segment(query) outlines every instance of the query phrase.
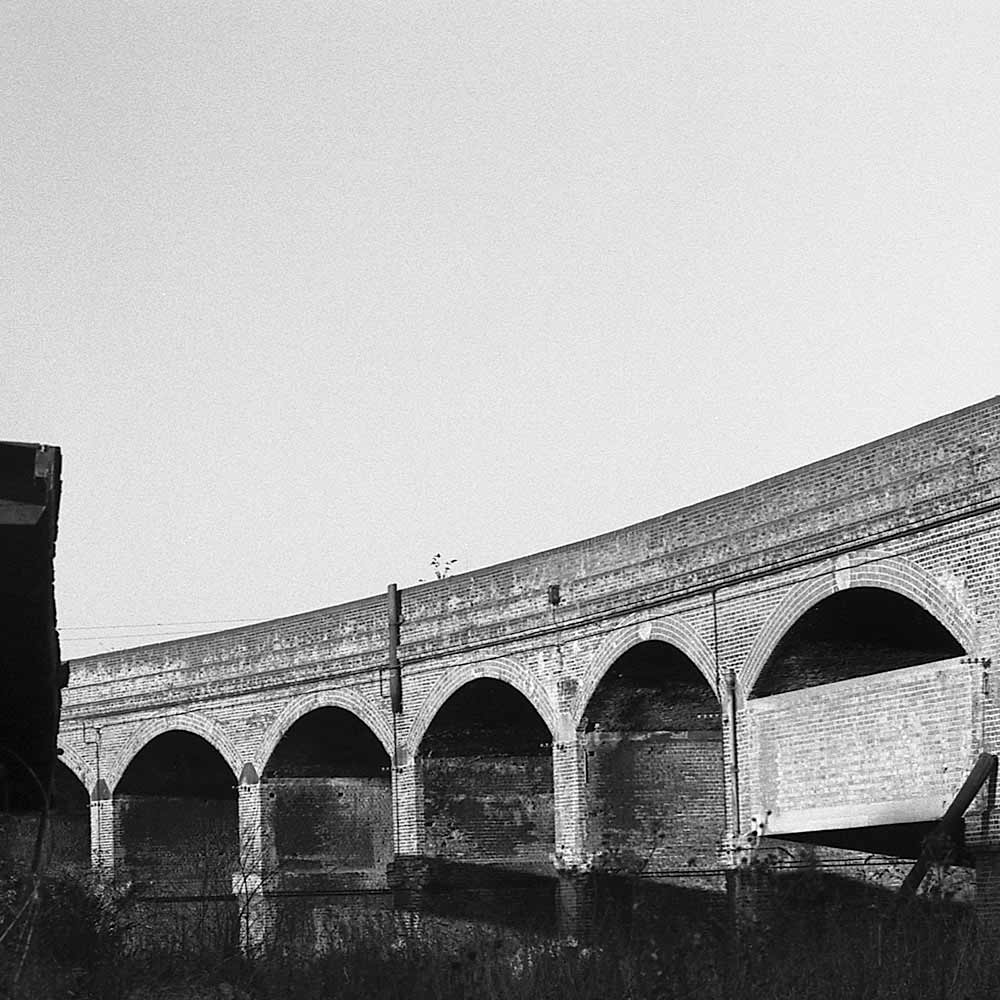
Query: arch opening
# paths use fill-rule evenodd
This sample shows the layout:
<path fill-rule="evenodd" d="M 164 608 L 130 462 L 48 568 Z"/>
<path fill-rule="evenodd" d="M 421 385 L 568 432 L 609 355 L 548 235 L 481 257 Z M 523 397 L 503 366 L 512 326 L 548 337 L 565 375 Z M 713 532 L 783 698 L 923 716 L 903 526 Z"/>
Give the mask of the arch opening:
<path fill-rule="evenodd" d="M 586 764 L 587 850 L 601 869 L 632 873 L 715 866 L 725 826 L 725 794 L 721 712 L 717 698 L 700 671 L 688 656 L 669 643 L 653 639 L 633 645 L 609 667 L 588 703 L 581 725 Z"/>
<path fill-rule="evenodd" d="M 52 787 L 46 846 L 47 868 L 62 868 L 80 872 L 90 868 L 90 797 L 82 782 L 64 762 L 57 760 L 52 772 Z M 3 858 L 28 865 L 33 854 L 42 804 L 42 793 L 33 782 L 20 800 L 0 803 L 0 840 Z"/>
<path fill-rule="evenodd" d="M 84 784 L 70 768 L 61 761 L 57 761 L 53 774 L 50 819 L 49 867 L 60 867 L 80 872 L 88 871 L 91 863 L 90 848 L 90 796 Z"/>
<path fill-rule="evenodd" d="M 483 678 L 468 682 L 453 693 L 435 715 L 421 741 L 417 756 L 421 765 L 427 852 L 443 859 L 531 872 L 551 871 L 551 855 L 554 848 L 554 807 L 551 732 L 531 702 L 511 685 L 495 679 Z"/>
<path fill-rule="evenodd" d="M 309 888 L 385 887 L 386 871 L 393 854 L 391 763 L 387 752 L 369 727 L 349 711 L 338 707 L 321 707 L 305 714 L 289 727 L 267 761 L 261 777 L 262 815 L 265 843 L 270 869 L 277 872 L 286 888 L 307 880 Z M 331 884 L 318 886 L 317 878 L 325 879 Z"/>
<path fill-rule="evenodd" d="M 965 651 L 952 634 L 932 615 L 914 601 L 894 591 L 873 587 L 858 587 L 837 592 L 825 598 L 806 611 L 784 635 L 767 661 L 750 695 L 757 698 L 965 655 Z"/>
<path fill-rule="evenodd" d="M 183 896 L 231 893 L 233 875 L 239 864 L 238 803 L 235 777 L 222 755 L 201 736 L 182 730 L 170 730 L 155 737 L 140 750 L 126 768 L 114 791 L 115 822 L 119 832 L 117 865 L 128 878 L 151 885 L 158 894 Z"/>

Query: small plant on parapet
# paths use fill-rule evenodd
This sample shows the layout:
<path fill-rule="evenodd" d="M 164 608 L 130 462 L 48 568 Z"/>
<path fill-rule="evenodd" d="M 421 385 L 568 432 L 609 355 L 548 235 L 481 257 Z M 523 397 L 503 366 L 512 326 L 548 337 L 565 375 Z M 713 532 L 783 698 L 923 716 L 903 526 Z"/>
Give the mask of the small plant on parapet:
<path fill-rule="evenodd" d="M 430 559 L 430 564 L 434 574 L 433 579 L 437 580 L 441 580 L 450 576 L 453 566 L 458 562 L 457 558 L 444 559 L 441 553 L 437 553 Z M 429 578 L 420 578 L 419 583 L 429 582 Z"/>

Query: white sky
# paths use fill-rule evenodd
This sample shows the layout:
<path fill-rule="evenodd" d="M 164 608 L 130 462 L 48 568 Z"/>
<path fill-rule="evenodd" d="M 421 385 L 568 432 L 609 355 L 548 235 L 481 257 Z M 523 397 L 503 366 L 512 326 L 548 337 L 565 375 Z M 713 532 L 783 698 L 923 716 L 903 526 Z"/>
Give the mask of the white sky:
<path fill-rule="evenodd" d="M 56 570 L 64 655 L 74 656 L 181 631 L 176 623 L 270 618 L 349 600 L 432 575 L 428 560 L 439 550 L 465 571 L 638 521 L 826 456 L 996 394 L 1000 348 L 1000 4 L 984 3 L 407 3 L 0 1 L 0 438 L 52 442 L 64 450 L 64 492 Z"/>

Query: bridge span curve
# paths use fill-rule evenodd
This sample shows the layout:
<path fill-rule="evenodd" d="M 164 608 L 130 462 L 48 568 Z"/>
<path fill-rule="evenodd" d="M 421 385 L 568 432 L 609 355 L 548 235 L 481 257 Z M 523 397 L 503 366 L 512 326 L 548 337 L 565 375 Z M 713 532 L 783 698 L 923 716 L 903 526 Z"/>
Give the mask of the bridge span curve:
<path fill-rule="evenodd" d="M 979 753 L 1000 750 L 1000 702 L 989 670 L 1000 640 L 1000 401 L 998 397 L 729 494 L 586 540 L 401 591 L 402 713 L 392 714 L 387 673 L 388 606 L 384 595 L 212 634 L 93 656 L 71 663 L 62 737 L 73 771 L 93 782 L 89 836 L 94 861 L 102 870 L 166 876 L 151 860 L 195 851 L 170 837 L 195 837 L 194 826 L 157 824 L 172 802 L 205 802 L 199 836 L 211 826 L 231 884 L 387 888 L 393 871 L 416 861 L 544 874 L 595 870 L 717 873 L 734 864 L 762 834 L 839 849 L 912 851 L 913 840 L 941 813 Z M 985 878 L 992 879 L 1000 838 L 991 802 L 984 793 L 974 802 L 965 847 Z M 164 734 L 183 732 L 158 756 L 155 769 L 131 766 Z M 122 825 L 115 812 L 123 808 L 149 820 Z M 131 772 L 126 803 L 119 802 L 122 777 Z"/>

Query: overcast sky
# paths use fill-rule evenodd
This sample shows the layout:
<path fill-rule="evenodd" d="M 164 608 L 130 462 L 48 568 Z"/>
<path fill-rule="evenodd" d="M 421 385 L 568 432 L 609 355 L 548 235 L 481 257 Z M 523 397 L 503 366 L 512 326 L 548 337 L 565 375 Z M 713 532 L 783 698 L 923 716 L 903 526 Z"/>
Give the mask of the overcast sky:
<path fill-rule="evenodd" d="M 996 394 L 1000 356 L 1000 4 L 984 3 L 488 3 L 97 2 L 0 0 L 0 438 L 53 443 L 64 449 L 64 490 L 56 568 L 64 656 L 73 656 L 236 620 L 270 618 L 350 600 L 427 577 L 436 551 L 468 570 L 636 522 L 835 453 Z"/>

